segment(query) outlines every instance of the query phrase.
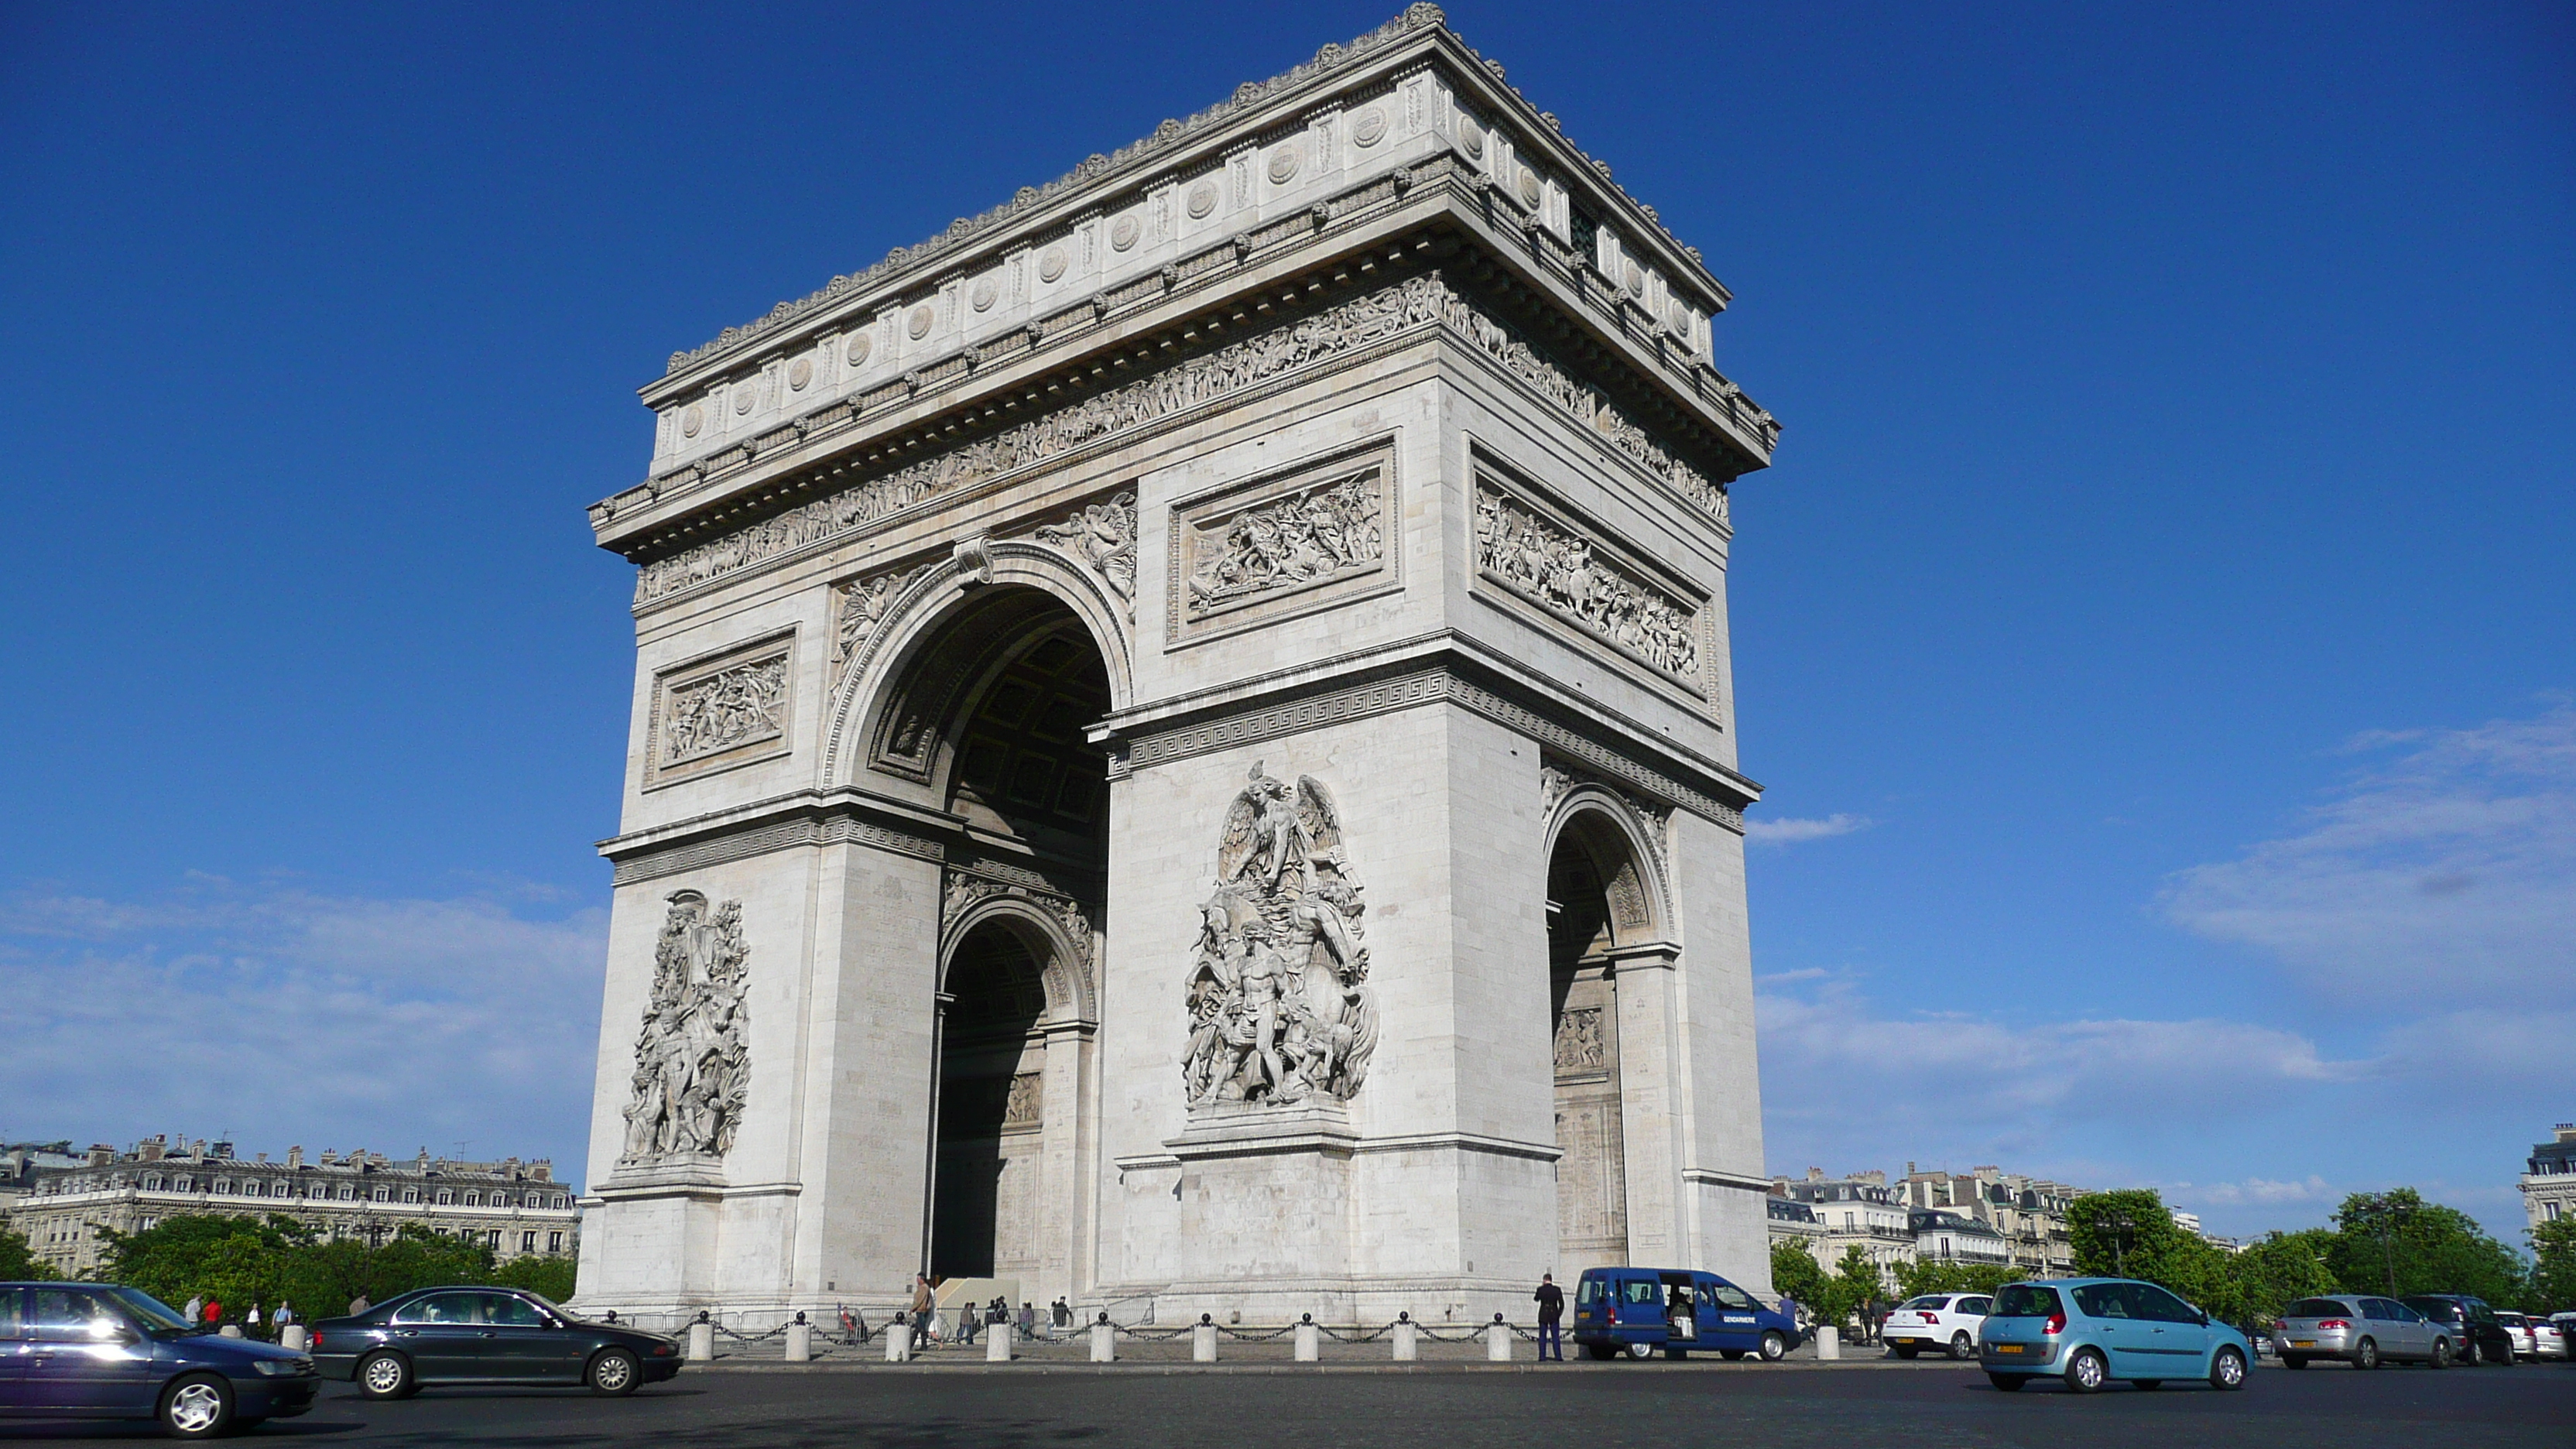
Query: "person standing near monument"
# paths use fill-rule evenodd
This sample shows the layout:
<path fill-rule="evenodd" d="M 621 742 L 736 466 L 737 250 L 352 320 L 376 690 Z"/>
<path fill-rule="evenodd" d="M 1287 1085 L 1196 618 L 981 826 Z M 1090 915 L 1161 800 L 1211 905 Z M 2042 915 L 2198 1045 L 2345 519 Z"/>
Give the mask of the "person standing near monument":
<path fill-rule="evenodd" d="M 911 1331 L 914 1336 L 914 1352 L 926 1351 L 930 1344 L 929 1321 L 933 1308 L 933 1297 L 931 1287 L 925 1275 L 917 1274 L 911 1302 Z"/>
<path fill-rule="evenodd" d="M 183 1315 L 187 1322 L 194 1324 L 201 1321 L 204 1303 L 202 1295 L 191 1295 L 185 1306 Z"/>
<path fill-rule="evenodd" d="M 1552 1273 L 1543 1273 L 1541 1283 L 1532 1296 L 1538 1305 L 1538 1359 L 1543 1362 L 1552 1356 L 1557 1362 L 1563 1362 L 1561 1323 L 1564 1300 L 1562 1290 L 1552 1282 Z"/>
<path fill-rule="evenodd" d="M 353 1317 L 367 1312 L 372 1306 L 370 1300 L 362 1290 L 350 1301 L 345 1315 Z"/>

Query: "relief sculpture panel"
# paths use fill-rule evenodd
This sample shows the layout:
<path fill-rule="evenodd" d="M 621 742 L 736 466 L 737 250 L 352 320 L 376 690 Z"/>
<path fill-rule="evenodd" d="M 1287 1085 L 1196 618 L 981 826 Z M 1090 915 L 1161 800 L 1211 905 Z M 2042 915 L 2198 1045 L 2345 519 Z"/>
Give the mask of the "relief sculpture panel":
<path fill-rule="evenodd" d="M 1193 1107 L 1235 1102 L 1279 1106 L 1349 1099 L 1362 1087 L 1380 1033 L 1376 1003 L 1366 984 L 1369 951 L 1362 937 L 1363 904 L 1343 846 L 1340 818 L 1327 789 L 1311 776 L 1301 776 L 1294 789 L 1256 765 L 1229 810 L 1219 847 L 1216 890 L 1203 906 L 1201 928 L 1187 988 L 1191 1035 L 1182 1061 L 1186 1095 Z"/>
<path fill-rule="evenodd" d="M 714 662 L 672 672 L 658 683 L 647 763 L 650 784 L 715 766 L 784 751 L 789 720 L 790 659 L 783 640 Z"/>
<path fill-rule="evenodd" d="M 1171 534 L 1170 635 L 1177 642 L 1335 604 L 1394 582 L 1388 552 L 1393 527 L 1390 455 L 1381 450 L 1358 459 L 1347 458 L 1254 483 L 1177 509 Z"/>
<path fill-rule="evenodd" d="M 1696 608 L 1608 559 L 1593 541 L 1480 479 L 1477 491 L 1475 558 L 1479 573 L 1555 616 L 1613 644 L 1636 659 L 1697 691 L 1703 684 Z"/>
<path fill-rule="evenodd" d="M 657 943 L 654 979 L 636 1045 L 621 1166 L 645 1166 L 677 1157 L 721 1157 L 730 1149 L 745 1106 L 748 1085 L 746 988 L 748 955 L 738 900 L 713 908 L 702 893 L 684 889 L 667 897 L 668 911 Z"/>

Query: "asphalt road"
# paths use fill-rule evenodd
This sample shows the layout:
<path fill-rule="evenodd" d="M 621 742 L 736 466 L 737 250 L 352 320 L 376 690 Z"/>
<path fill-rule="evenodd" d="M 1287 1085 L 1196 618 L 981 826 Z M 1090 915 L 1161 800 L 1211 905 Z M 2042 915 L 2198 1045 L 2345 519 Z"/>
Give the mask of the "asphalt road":
<path fill-rule="evenodd" d="M 309 1416 L 268 1425 L 234 1443 L 485 1445 L 559 1449 L 644 1443 L 659 1449 L 902 1446 L 907 1449 L 1213 1445 L 1228 1449 L 1511 1444 L 1570 1434 L 1684 1447 L 1741 1437 L 1766 1446 L 1928 1443 L 1948 1449 L 2240 1445 L 2277 1449 L 2286 1444 L 2576 1445 L 2576 1366 L 2554 1364 L 2478 1370 L 2259 1370 L 2240 1394 L 2173 1385 L 2151 1394 L 2117 1386 L 2088 1399 L 2041 1385 L 2012 1397 L 1994 1392 L 1977 1370 L 1946 1365 L 1679 1365 L 1618 1363 L 1557 1369 L 1269 1367 L 1230 1372 L 1156 1366 L 1013 1368 L 694 1370 L 623 1400 L 599 1400 L 576 1390 L 430 1390 L 409 1401 L 374 1404 L 335 1384 Z M 0 1422 L 0 1441 L 154 1439 L 154 1426 Z"/>

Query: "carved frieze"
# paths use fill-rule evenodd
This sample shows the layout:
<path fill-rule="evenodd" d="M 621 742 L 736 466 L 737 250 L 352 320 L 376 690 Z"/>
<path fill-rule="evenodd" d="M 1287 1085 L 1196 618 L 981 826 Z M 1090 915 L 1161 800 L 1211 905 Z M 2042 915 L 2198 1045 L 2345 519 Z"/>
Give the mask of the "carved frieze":
<path fill-rule="evenodd" d="M 654 783 L 737 760 L 760 757 L 786 749 L 791 684 L 789 642 L 781 638 L 713 661 L 675 670 L 658 681 L 650 727 L 647 782 Z"/>
<path fill-rule="evenodd" d="M 689 1155 L 721 1158 L 731 1147 L 746 1104 L 748 1078 L 746 986 L 748 954 L 738 900 L 714 907 L 696 890 L 673 892 L 656 948 L 654 979 L 636 1045 L 621 1167 L 641 1167 Z"/>
<path fill-rule="evenodd" d="M 1132 623 L 1137 566 L 1136 544 L 1137 500 L 1134 491 L 1125 491 L 1103 502 L 1090 504 L 1064 521 L 1039 527 L 1033 536 L 1040 542 L 1067 551 L 1097 572 L 1112 592 L 1123 602 Z"/>
<path fill-rule="evenodd" d="M 1384 571 L 1388 540 L 1388 458 L 1382 453 L 1361 462 L 1330 467 L 1278 483 L 1255 484 L 1248 498 L 1239 493 L 1218 503 L 1182 508 L 1172 531 L 1174 632 L 1277 598 Z"/>
<path fill-rule="evenodd" d="M 1218 847 L 1216 890 L 1203 905 L 1199 937 L 1186 987 L 1190 1036 L 1182 1058 L 1185 1095 L 1193 1106 L 1240 1103 L 1280 1106 L 1350 1099 L 1362 1086 L 1380 1034 L 1376 1003 L 1366 983 L 1370 952 L 1363 941 L 1361 887 L 1351 872 L 1337 810 L 1327 789 L 1308 775 L 1293 788 L 1255 765 L 1229 810 Z"/>
<path fill-rule="evenodd" d="M 1575 786 L 1592 786 L 1611 796 L 1626 809 L 1649 854 L 1647 863 L 1668 893 L 1671 887 L 1668 840 L 1673 806 L 1649 798 L 1612 779 L 1552 762 L 1541 766 L 1543 805 L 1551 812 Z M 1623 924 L 1643 924 L 1652 918 L 1640 884 L 1623 874 L 1608 885 Z"/>
<path fill-rule="evenodd" d="M 1515 329 L 1481 311 L 1434 273 L 1409 279 L 1175 365 L 1159 374 L 1112 388 L 1070 406 L 761 520 L 639 568 L 636 601 L 639 606 L 801 548 L 858 533 L 915 504 L 1054 458 L 1122 431 L 1166 418 L 1420 326 L 1442 324 L 1720 521 L 1726 518 L 1725 488 L 1673 457 L 1599 395 L 1530 345 Z"/>
<path fill-rule="evenodd" d="M 1554 1068 L 1558 1076 L 1574 1076 L 1600 1072 L 1606 1069 L 1606 1051 L 1602 1028 L 1602 1010 L 1596 1007 L 1566 1010 L 1559 1015 L 1555 1027 L 1553 1045 Z"/>
<path fill-rule="evenodd" d="M 1075 963 L 1087 972 L 1094 959 L 1093 927 L 1080 903 L 1041 884 L 996 879 L 989 875 L 953 868 L 948 871 L 943 891 L 941 924 L 943 936 L 951 934 L 966 910 L 989 897 L 1005 895 L 1028 901 L 1046 911 L 1060 924 L 1072 947 Z M 1008 868 L 997 862 L 983 862 L 980 869 L 997 872 Z"/>
<path fill-rule="evenodd" d="M 1480 479 L 1477 490 L 1475 557 L 1481 574 L 1696 690 L 1702 683 L 1696 608 L 1613 562 L 1588 538 Z"/>

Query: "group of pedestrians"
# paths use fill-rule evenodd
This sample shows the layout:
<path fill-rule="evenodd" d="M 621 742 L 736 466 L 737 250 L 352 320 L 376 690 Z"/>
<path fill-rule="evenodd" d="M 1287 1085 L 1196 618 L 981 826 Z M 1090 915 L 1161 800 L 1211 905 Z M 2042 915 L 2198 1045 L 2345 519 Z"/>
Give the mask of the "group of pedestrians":
<path fill-rule="evenodd" d="M 1040 1314 L 1032 1301 L 1022 1301 L 1015 1315 L 1006 1296 L 998 1296 L 980 1305 L 960 1305 L 952 1338 L 961 1345 L 971 1345 L 990 1328 L 1008 1325 L 1024 1341 L 1041 1335 Z M 925 1351 L 946 1332 L 931 1280 L 926 1275 L 916 1274 L 907 1310 L 896 1315 L 895 1324 L 911 1335 L 913 1352 Z M 1049 1308 L 1044 1326 L 1046 1336 L 1053 1337 L 1071 1325 L 1072 1309 L 1061 1295 Z M 856 1332 L 856 1323 L 845 1309 L 842 1314 L 844 1332 Z"/>
<path fill-rule="evenodd" d="M 238 1324 L 245 1337 L 284 1337 L 286 1329 L 296 1321 L 294 1310 L 289 1302 L 281 1300 L 272 1314 L 266 1315 L 264 1333 L 263 1306 L 255 1301 Z M 191 1295 L 182 1311 L 183 1318 L 192 1325 L 203 1325 L 208 1331 L 218 1331 L 230 1321 L 224 1304 L 213 1295 Z"/>

